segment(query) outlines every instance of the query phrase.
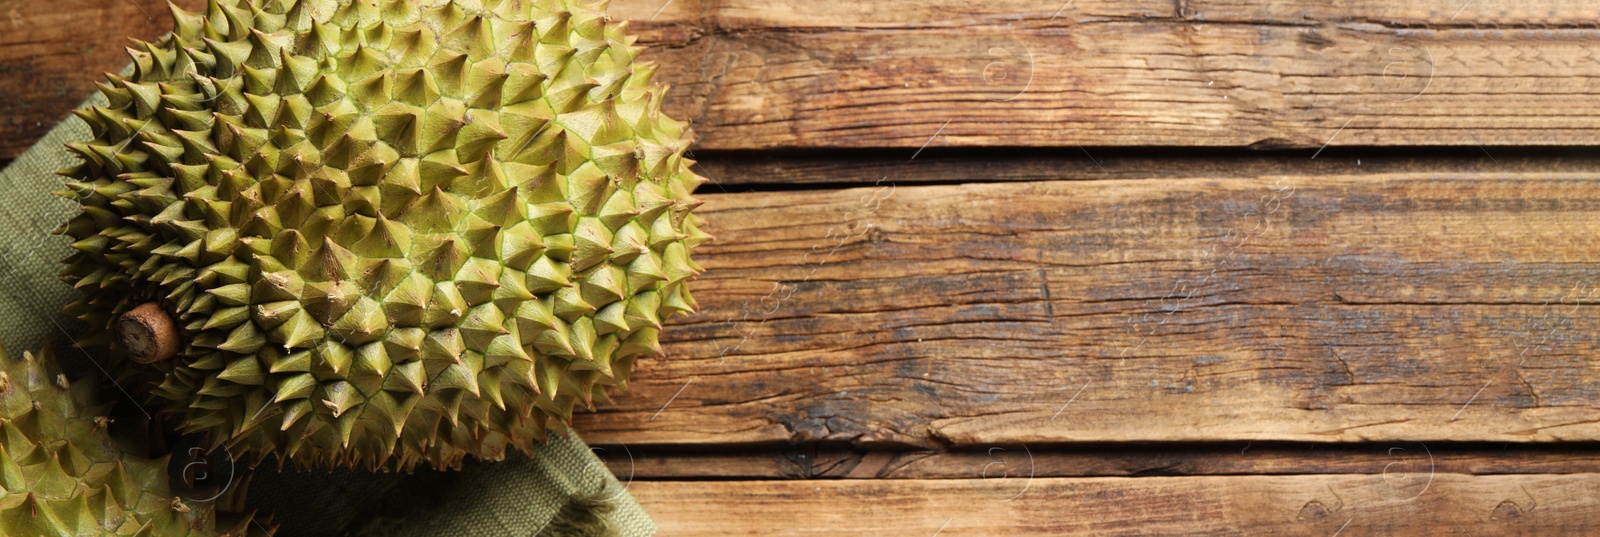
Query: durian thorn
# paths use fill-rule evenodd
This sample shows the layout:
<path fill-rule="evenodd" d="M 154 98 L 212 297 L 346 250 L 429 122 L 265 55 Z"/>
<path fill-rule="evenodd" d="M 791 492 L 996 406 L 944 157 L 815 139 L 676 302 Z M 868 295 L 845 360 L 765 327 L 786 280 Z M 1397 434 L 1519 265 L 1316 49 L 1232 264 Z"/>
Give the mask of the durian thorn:
<path fill-rule="evenodd" d="M 170 315 L 158 303 L 150 302 L 141 305 L 123 314 L 119 319 L 117 327 L 120 341 L 127 350 L 134 361 L 143 364 L 151 364 L 169 359 L 176 355 L 179 345 L 179 335 Z"/>

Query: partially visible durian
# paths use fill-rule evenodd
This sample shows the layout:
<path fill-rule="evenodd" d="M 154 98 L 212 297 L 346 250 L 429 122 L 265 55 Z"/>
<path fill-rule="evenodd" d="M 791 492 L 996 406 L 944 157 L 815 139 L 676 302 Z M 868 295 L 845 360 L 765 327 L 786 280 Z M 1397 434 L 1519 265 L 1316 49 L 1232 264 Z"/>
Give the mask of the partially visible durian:
<path fill-rule="evenodd" d="M 599 0 L 212 0 L 202 14 L 174 8 L 175 34 L 130 49 L 137 71 L 100 85 L 110 104 L 77 112 L 96 137 L 69 146 L 84 162 L 68 172 L 67 195 L 84 206 L 61 230 L 76 241 L 62 278 L 86 293 L 69 311 L 105 331 L 93 344 L 117 358 L 129 353 L 111 334 L 124 313 L 151 302 L 172 317 L 181 336 L 176 358 L 159 364 L 118 364 L 189 433 L 201 433 L 243 457 L 279 456 L 303 466 L 457 466 L 465 455 L 498 460 L 509 446 L 529 450 L 566 424 L 575 406 L 604 398 L 606 388 L 624 388 L 635 359 L 661 354 L 657 336 L 664 318 L 694 309 L 685 281 L 702 271 L 689 255 L 704 240 L 690 193 L 705 180 L 689 170 L 687 126 L 660 113 L 664 87 L 650 82 L 654 65 L 634 62 L 640 50 Z"/>
<path fill-rule="evenodd" d="M 246 517 L 219 515 L 213 508 L 216 503 L 187 501 L 175 495 L 168 482 L 168 456 L 149 460 L 128 452 L 107 433 L 106 407 L 96 403 L 91 382 L 70 383 L 57 369 L 48 351 L 38 355 L 26 352 L 19 361 L 0 349 L 0 536 L 130 536 L 153 537 L 186 536 L 221 536 L 262 537 L 271 535 L 270 527 Z"/>

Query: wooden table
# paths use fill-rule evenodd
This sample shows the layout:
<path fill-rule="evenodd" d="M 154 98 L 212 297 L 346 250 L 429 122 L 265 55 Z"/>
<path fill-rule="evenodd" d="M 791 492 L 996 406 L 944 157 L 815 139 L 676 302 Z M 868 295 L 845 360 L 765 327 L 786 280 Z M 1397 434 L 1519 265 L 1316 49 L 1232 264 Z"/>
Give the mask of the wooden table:
<path fill-rule="evenodd" d="M 707 272 L 694 286 L 702 310 L 667 329 L 669 357 L 640 364 L 630 390 L 576 421 L 669 535 L 1283 534 L 1306 535 L 1576 535 L 1600 531 L 1600 313 L 1600 79 L 1600 4 L 1563 0 L 1080 0 L 1059 2 L 1012 0 L 615 0 L 611 11 L 632 24 L 671 90 L 670 113 L 695 121 L 708 231 L 719 237 L 698 255 Z M 170 26 L 157 0 L 0 0 L 0 159 L 14 156 L 93 89 L 89 73 L 120 68 L 122 35 L 153 38 Z"/>

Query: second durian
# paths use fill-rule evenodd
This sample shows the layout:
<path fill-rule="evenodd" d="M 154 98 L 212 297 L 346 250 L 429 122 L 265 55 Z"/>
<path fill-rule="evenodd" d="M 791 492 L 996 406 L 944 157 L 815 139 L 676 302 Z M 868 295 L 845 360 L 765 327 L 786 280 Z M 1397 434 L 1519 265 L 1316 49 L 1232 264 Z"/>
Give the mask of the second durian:
<path fill-rule="evenodd" d="M 175 33 L 160 41 L 131 48 L 137 72 L 100 86 L 110 105 L 80 111 L 95 139 L 70 145 L 83 163 L 68 172 L 67 194 L 83 207 L 61 230 L 75 241 L 62 278 L 85 293 L 69 310 L 103 332 L 95 341 L 182 426 L 243 457 L 279 456 L 302 466 L 455 466 L 466 456 L 499 459 L 509 446 L 529 450 L 567 422 L 573 410 L 625 385 L 635 359 L 658 354 L 662 318 L 694 308 L 685 282 L 700 271 L 689 253 L 709 237 L 699 230 L 691 192 L 705 180 L 690 171 L 686 125 L 660 114 L 663 87 L 650 82 L 654 66 L 634 61 L 640 49 L 597 0 L 212 0 L 202 14 L 174 8 Z M 118 327 L 153 337 L 148 344 L 119 342 Z"/>
<path fill-rule="evenodd" d="M 168 458 L 148 459 L 129 453 L 107 433 L 106 408 L 96 402 L 90 382 L 70 383 L 58 370 L 50 353 L 26 353 L 18 360 L 0 349 L 0 536 L 55 536 L 206 537 L 217 536 L 262 537 L 273 534 L 269 524 L 246 517 L 221 515 L 214 510 L 215 503 L 184 500 L 169 486 Z"/>

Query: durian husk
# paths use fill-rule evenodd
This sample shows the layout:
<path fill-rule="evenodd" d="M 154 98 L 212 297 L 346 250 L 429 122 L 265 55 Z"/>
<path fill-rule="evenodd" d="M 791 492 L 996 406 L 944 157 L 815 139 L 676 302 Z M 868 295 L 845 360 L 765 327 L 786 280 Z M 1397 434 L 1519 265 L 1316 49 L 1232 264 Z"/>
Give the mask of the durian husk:
<path fill-rule="evenodd" d="M 17 360 L 0 348 L 0 536 L 75 536 L 207 537 L 214 536 L 265 537 L 272 535 L 271 523 L 243 515 L 218 514 L 214 501 L 196 501 L 179 497 L 168 484 L 168 456 L 152 459 L 140 457 L 107 434 L 107 406 L 97 403 L 91 382 L 70 382 L 59 371 L 51 352 L 27 353 Z"/>
<path fill-rule="evenodd" d="M 510 447 L 532 452 L 553 431 L 564 431 L 574 409 L 605 400 L 607 390 L 623 389 L 637 359 L 659 356 L 662 320 L 695 308 L 685 283 L 703 270 L 689 256 L 705 240 L 690 193 L 706 180 L 690 170 L 688 128 L 660 112 L 663 93 L 625 28 L 604 14 L 605 2 L 581 0 L 212 0 L 201 13 L 173 7 L 174 35 L 130 48 L 137 72 L 100 85 L 110 104 L 77 112 L 96 137 L 68 147 L 82 158 L 62 192 L 84 208 L 60 229 L 75 241 L 62 278 L 85 293 L 68 311 L 104 331 L 84 343 L 117 360 L 116 371 L 181 426 L 256 462 L 271 456 L 304 467 L 455 467 L 466 456 L 499 460 Z M 145 303 L 156 303 L 175 319 L 183 343 L 176 357 L 156 365 L 133 365 L 113 334 L 118 316 Z"/>

